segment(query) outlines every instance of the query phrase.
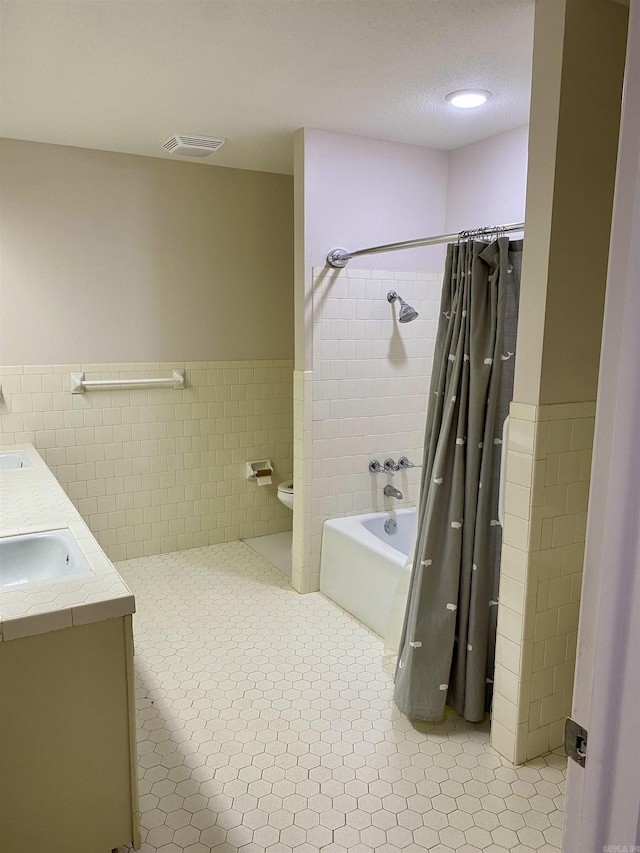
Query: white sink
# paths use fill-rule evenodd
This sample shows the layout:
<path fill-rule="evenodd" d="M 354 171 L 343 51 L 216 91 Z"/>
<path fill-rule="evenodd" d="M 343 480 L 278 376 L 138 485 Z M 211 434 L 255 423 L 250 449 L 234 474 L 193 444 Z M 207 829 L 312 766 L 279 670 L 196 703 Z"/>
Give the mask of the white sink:
<path fill-rule="evenodd" d="M 0 470 L 28 468 L 33 467 L 32 463 L 25 451 L 19 450 L 15 451 L 4 451 L 0 452 Z"/>
<path fill-rule="evenodd" d="M 91 574 L 91 570 L 70 531 L 66 528 L 42 532 L 30 533 L 0 538 L 0 586 L 7 587 L 25 584 L 49 579 L 53 580 L 73 575 Z"/>

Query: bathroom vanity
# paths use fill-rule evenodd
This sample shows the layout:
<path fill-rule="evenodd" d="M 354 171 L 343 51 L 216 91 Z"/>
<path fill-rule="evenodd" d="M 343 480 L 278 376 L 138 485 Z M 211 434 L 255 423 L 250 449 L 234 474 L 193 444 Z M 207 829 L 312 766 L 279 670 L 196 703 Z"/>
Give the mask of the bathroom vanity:
<path fill-rule="evenodd" d="M 140 847 L 136 764 L 132 621 L 135 599 L 33 446 L 0 448 L 0 847 L 10 853 L 103 853 L 126 843 Z"/>

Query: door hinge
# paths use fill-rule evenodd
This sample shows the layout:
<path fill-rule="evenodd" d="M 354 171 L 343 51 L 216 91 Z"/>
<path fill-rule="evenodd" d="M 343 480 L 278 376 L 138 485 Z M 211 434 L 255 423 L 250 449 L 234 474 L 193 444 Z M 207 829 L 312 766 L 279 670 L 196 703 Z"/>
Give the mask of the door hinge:
<path fill-rule="evenodd" d="M 569 717 L 565 720 L 564 737 L 564 749 L 567 756 L 583 767 L 585 766 L 587 754 L 587 730 L 582 727 Z"/>

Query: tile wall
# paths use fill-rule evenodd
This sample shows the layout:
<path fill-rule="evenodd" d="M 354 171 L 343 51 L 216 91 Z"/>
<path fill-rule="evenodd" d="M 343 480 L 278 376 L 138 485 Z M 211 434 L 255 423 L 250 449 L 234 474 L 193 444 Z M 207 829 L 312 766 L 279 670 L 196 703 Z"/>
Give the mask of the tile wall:
<path fill-rule="evenodd" d="M 441 273 L 375 271 L 349 268 L 339 271 L 315 267 L 313 278 L 312 371 L 296 371 L 294 398 L 294 487 L 295 495 L 293 585 L 302 592 L 318 590 L 322 525 L 329 518 L 391 509 L 417 503 L 420 469 L 398 472 L 394 478 L 368 473 L 369 460 L 405 455 L 418 465 L 422 459 L 426 410 L 441 291 Z M 387 302 L 386 293 L 393 288 L 420 313 L 412 323 L 397 323 L 397 305 Z M 382 489 L 389 481 L 404 493 L 404 501 L 384 497 Z"/>
<path fill-rule="evenodd" d="M 317 590 L 319 582 L 317 577 L 312 578 L 310 569 L 311 563 L 311 506 L 312 484 L 311 474 L 312 468 L 312 403 L 311 399 L 313 375 L 312 371 L 294 370 L 294 418 L 293 463 L 294 495 L 292 553 L 292 585 L 298 592 L 305 593 Z"/>
<path fill-rule="evenodd" d="M 276 499 L 276 482 L 292 476 L 292 361 L 259 360 L 177 363 L 17 366 L 1 368 L 0 443 L 33 442 L 111 560 L 121 560 L 290 530 L 293 514 Z M 70 372 L 84 370 L 86 379 L 167 377 L 176 366 L 186 368 L 187 389 L 142 389 L 94 390 L 79 394 L 70 394 Z M 245 478 L 245 461 L 270 457 L 276 472 L 273 485 L 260 487 Z"/>
<path fill-rule="evenodd" d="M 500 585 L 492 732 L 492 746 L 516 764 L 543 754 L 563 744 L 564 717 L 570 715 L 574 673 L 594 427 L 595 402 L 538 406 L 512 403 L 508 445 L 505 504 L 505 518 Z"/>

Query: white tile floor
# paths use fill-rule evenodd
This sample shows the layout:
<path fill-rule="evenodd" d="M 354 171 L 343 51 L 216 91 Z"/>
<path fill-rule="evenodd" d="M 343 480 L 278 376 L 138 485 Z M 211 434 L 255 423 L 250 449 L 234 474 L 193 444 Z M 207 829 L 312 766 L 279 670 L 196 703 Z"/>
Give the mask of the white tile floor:
<path fill-rule="evenodd" d="M 286 577 L 242 542 L 120 562 L 118 568 L 136 595 L 138 608 L 135 623 L 143 853 L 206 853 L 213 850 L 223 853 L 313 853 L 428 851 L 443 853 L 534 853 L 555 853 L 560 846 L 566 759 L 555 753 L 514 769 L 489 747 L 487 725 L 470 725 L 451 713 L 442 723 L 414 726 L 397 711 L 392 699 L 392 679 L 382 664 L 382 641 L 319 593 L 301 597 L 289 587 Z"/>
<path fill-rule="evenodd" d="M 254 550 L 286 575 L 290 579 L 292 575 L 292 531 L 266 535 L 258 537 L 254 537 L 242 540 Z"/>

